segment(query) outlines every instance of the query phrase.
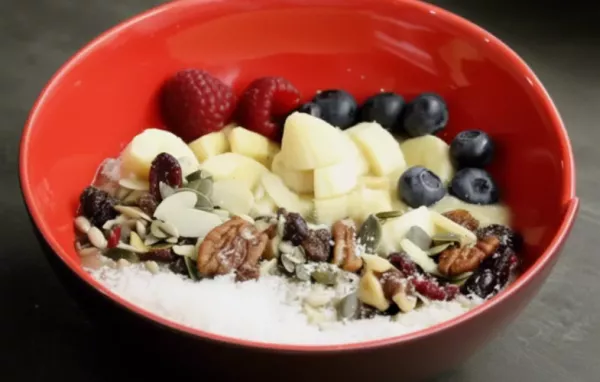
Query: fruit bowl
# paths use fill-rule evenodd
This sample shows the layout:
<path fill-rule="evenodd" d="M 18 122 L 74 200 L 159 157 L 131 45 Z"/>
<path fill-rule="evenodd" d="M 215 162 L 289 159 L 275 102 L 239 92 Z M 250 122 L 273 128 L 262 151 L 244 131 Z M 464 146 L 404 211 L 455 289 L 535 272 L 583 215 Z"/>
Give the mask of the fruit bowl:
<path fill-rule="evenodd" d="M 291 380 L 313 378 L 317 369 L 320 376 L 352 380 L 372 378 L 420 380 L 457 366 L 518 315 L 540 288 L 557 260 L 577 213 L 574 162 L 568 137 L 557 110 L 536 76 L 516 54 L 492 35 L 465 20 L 436 7 L 412 0 L 320 0 L 288 1 L 262 0 L 250 3 L 242 0 L 215 2 L 189 0 L 168 3 L 128 20 L 91 42 L 60 69 L 41 94 L 32 111 L 23 134 L 20 155 L 20 177 L 22 190 L 36 233 L 53 268 L 77 301 L 102 327 L 119 333 L 122 341 L 143 342 L 147 352 L 169 349 L 161 361 L 195 370 L 202 366 L 188 364 L 191 354 L 221 378 L 258 377 L 270 379 L 274 368 L 295 368 Z M 398 92 L 409 99 L 428 90 L 443 95 L 452 114 L 441 137 L 449 142 L 460 130 L 475 128 L 485 130 L 496 140 L 496 159 L 490 170 L 504 191 L 503 198 L 513 211 L 514 225 L 524 238 L 524 269 L 519 278 L 500 294 L 464 315 L 424 330 L 393 338 L 334 346 L 278 345 L 245 341 L 194 330 L 159 317 L 120 298 L 85 272 L 73 247 L 73 219 L 81 190 L 90 183 L 101 160 L 116 156 L 134 136 L 149 126 L 162 126 L 157 100 L 159 86 L 173 73 L 187 67 L 202 67 L 240 92 L 255 78 L 263 76 L 281 76 L 296 84 L 306 100 L 319 89 L 345 88 L 360 101 L 381 89 Z M 361 364 L 369 367 L 348 367 Z"/>

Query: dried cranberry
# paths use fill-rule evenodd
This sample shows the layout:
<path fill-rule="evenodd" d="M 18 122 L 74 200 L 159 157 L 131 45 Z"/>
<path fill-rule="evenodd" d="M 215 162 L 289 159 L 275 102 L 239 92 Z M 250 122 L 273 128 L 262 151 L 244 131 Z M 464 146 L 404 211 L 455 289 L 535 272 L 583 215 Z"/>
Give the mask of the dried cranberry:
<path fill-rule="evenodd" d="M 286 241 L 290 241 L 294 246 L 300 245 L 309 234 L 309 230 L 308 226 L 306 222 L 300 214 L 296 213 L 289 213 L 286 217 L 283 235 L 282 239 Z"/>
<path fill-rule="evenodd" d="M 187 276 L 188 274 L 187 268 L 183 257 L 179 256 L 176 260 L 169 265 L 169 268 L 173 273 L 185 275 Z"/>
<path fill-rule="evenodd" d="M 416 274 L 422 273 L 421 269 L 403 252 L 397 253 L 392 253 L 388 258 L 392 265 L 393 265 L 399 270 L 406 276 L 412 276 Z"/>
<path fill-rule="evenodd" d="M 155 158 L 152 162 L 149 174 L 150 192 L 157 200 L 161 200 L 161 197 L 159 184 L 162 182 L 174 188 L 177 188 L 181 186 L 183 180 L 181 167 L 176 158 L 167 153 L 161 153 L 155 157 Z"/>
<path fill-rule="evenodd" d="M 117 212 L 114 208 L 115 203 L 115 199 L 106 192 L 89 185 L 80 196 L 80 208 L 81 212 L 94 226 L 101 227 L 109 220 L 113 219 L 117 216 Z"/>
<path fill-rule="evenodd" d="M 158 205 L 159 204 L 157 199 L 152 195 L 148 193 L 144 193 L 146 194 L 141 195 L 137 202 L 139 207 L 141 208 L 143 212 L 144 212 L 150 216 L 154 216 L 153 215 Z"/>
<path fill-rule="evenodd" d="M 492 224 L 485 227 L 479 228 L 476 232 L 477 238 L 482 239 L 488 236 L 496 236 L 500 241 L 502 248 L 509 248 L 514 251 L 519 251 L 522 245 L 522 237 L 514 231 L 508 227 L 503 225 L 496 224 Z"/>
<path fill-rule="evenodd" d="M 448 301 L 454 299 L 459 292 L 459 288 L 454 285 L 449 284 L 447 285 L 440 285 L 435 279 L 426 277 L 418 277 L 411 279 L 411 282 L 417 292 L 422 295 L 432 300 Z"/>
<path fill-rule="evenodd" d="M 107 245 L 108 248 L 113 248 L 117 246 L 121 238 L 121 235 L 122 227 L 118 225 L 116 226 L 115 226 L 110 230 L 108 234 Z"/>
<path fill-rule="evenodd" d="M 174 261 L 179 257 L 174 254 L 170 248 L 161 248 L 159 249 L 153 249 L 149 252 L 141 255 L 141 260 L 146 261 L 154 261 L 158 262 L 169 263 Z"/>

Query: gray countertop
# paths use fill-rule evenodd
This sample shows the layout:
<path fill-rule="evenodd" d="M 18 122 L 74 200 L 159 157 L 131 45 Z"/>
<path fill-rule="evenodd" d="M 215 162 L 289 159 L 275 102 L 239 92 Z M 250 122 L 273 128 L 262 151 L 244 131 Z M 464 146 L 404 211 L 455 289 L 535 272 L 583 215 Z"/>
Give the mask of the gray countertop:
<path fill-rule="evenodd" d="M 600 128 L 598 113 L 600 106 L 600 27 L 596 24 L 599 12 L 591 2 L 569 2 L 558 8 L 542 1 L 458 0 L 439 0 L 432 2 L 469 18 L 507 42 L 532 66 L 554 99 L 568 127 L 577 162 L 577 188 L 582 201 L 579 217 L 560 261 L 540 293 L 519 318 L 496 339 L 460 368 L 435 380 L 439 382 L 473 382 L 538 381 L 551 382 L 600 381 L 600 254 L 600 192 Z M 1 232 L 3 247 L 0 253 L 0 297 L 2 302 L 0 320 L 0 380 L 41 380 L 56 378 L 63 380 L 108 381 L 135 374 L 103 361 L 96 331 L 77 309 L 60 285 L 43 258 L 33 236 L 20 195 L 17 176 L 18 140 L 29 109 L 45 82 L 66 59 L 91 38 L 119 21 L 155 4 L 157 0 L 84 0 L 2 0 L 0 5 L 0 109 L 3 120 L 0 129 L 1 160 L 0 215 L 5 223 Z"/>

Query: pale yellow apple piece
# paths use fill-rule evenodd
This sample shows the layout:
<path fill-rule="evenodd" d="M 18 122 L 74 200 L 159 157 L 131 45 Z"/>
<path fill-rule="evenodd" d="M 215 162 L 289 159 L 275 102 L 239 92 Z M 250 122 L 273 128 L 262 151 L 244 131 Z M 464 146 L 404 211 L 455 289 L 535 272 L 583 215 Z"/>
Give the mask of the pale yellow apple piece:
<path fill-rule="evenodd" d="M 370 172 L 378 176 L 384 176 L 400 168 L 405 168 L 406 164 L 399 144 L 393 135 L 376 122 L 363 122 L 345 131 L 345 133 L 349 135 L 359 148 L 369 163 L 370 167 Z"/>
<path fill-rule="evenodd" d="M 251 158 L 261 163 L 267 167 L 271 167 L 272 158 L 279 152 L 279 145 L 260 134 L 238 126 L 233 128 L 229 134 L 229 142 L 232 152 L 240 154 Z"/>

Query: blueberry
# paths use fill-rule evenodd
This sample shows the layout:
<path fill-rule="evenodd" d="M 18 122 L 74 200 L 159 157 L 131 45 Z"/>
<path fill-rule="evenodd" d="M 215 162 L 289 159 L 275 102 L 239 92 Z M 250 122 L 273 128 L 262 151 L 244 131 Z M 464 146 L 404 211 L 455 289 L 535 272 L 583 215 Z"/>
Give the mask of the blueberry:
<path fill-rule="evenodd" d="M 345 129 L 351 126 L 355 123 L 358 107 L 356 101 L 352 95 L 343 90 L 326 90 L 319 93 L 313 98 L 312 102 L 319 106 L 321 110 L 321 118 L 327 122 L 342 129 Z"/>
<path fill-rule="evenodd" d="M 296 109 L 295 111 L 308 114 L 318 118 L 321 118 L 322 112 L 320 106 L 312 102 L 308 102 L 308 103 L 303 104 Z"/>
<path fill-rule="evenodd" d="M 407 132 L 409 136 L 414 137 L 422 136 L 430 134 L 435 134 L 443 129 L 446 125 L 448 121 L 448 112 L 446 104 L 442 97 L 433 93 L 423 93 L 407 104 L 403 116 L 403 129 Z"/>
<path fill-rule="evenodd" d="M 417 208 L 421 206 L 431 206 L 443 198 L 446 194 L 446 190 L 442 182 L 438 176 L 431 171 L 423 167 L 418 166 L 414 166 L 404 172 L 399 179 L 398 184 L 398 188 L 399 198 L 405 202 L 409 206 L 413 208 Z"/>
<path fill-rule="evenodd" d="M 468 130 L 460 133 L 452 140 L 450 147 L 450 155 L 455 165 L 459 168 L 469 167 L 482 168 L 489 164 L 493 158 L 494 150 L 494 144 L 489 135 L 482 131 L 478 130 Z"/>
<path fill-rule="evenodd" d="M 402 112 L 404 108 L 405 102 L 403 97 L 397 94 L 390 92 L 386 92 L 384 93 L 380 93 L 368 98 L 363 105 L 360 112 L 360 120 L 364 122 L 376 122 L 386 129 L 392 132 L 400 132 Z"/>
<path fill-rule="evenodd" d="M 450 193 L 462 201 L 472 204 L 487 205 L 497 203 L 499 199 L 499 189 L 489 173 L 483 169 L 473 168 L 465 168 L 458 171 L 453 178 L 450 185 Z"/>

